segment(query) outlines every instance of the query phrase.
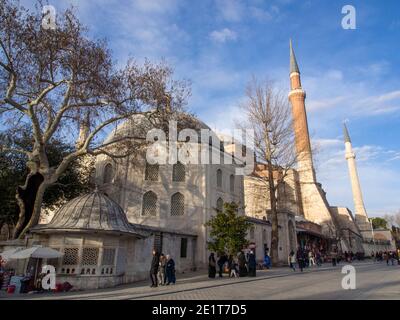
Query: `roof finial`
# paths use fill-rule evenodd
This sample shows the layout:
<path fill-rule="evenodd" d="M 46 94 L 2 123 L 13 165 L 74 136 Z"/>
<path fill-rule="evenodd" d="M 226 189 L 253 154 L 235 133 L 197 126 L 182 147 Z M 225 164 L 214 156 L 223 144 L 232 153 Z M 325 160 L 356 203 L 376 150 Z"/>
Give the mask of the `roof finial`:
<path fill-rule="evenodd" d="M 343 122 L 343 126 L 344 140 L 346 142 L 350 142 L 351 144 L 351 141 L 348 130 L 346 124 L 346 122 Z"/>
<path fill-rule="evenodd" d="M 290 38 L 290 74 L 294 72 L 300 73 L 296 59 L 293 48 L 292 44 L 292 40 Z"/>

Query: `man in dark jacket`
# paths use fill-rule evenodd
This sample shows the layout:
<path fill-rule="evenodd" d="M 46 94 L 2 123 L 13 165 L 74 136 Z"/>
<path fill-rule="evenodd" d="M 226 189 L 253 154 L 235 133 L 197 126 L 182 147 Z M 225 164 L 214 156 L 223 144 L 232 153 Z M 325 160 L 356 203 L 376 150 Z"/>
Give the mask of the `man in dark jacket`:
<path fill-rule="evenodd" d="M 157 281 L 157 276 L 159 265 L 159 253 L 155 250 L 153 248 L 153 253 L 152 251 L 153 256 L 151 264 L 150 273 L 151 283 L 152 281 L 151 287 L 156 287 L 158 286 Z"/>
<path fill-rule="evenodd" d="M 222 254 L 219 258 L 217 264 L 218 262 L 219 272 L 219 277 L 222 277 L 223 269 L 224 265 L 227 261 L 227 256 L 224 254 Z"/>

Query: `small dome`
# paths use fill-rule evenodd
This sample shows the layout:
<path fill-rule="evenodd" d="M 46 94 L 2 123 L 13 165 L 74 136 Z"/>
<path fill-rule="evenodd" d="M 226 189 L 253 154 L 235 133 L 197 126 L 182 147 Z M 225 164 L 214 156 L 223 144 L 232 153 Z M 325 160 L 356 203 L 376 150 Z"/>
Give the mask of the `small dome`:
<path fill-rule="evenodd" d="M 140 237 L 144 235 L 129 223 L 123 210 L 116 202 L 112 200 L 106 195 L 96 190 L 94 192 L 77 197 L 69 201 L 56 212 L 52 220 L 48 224 L 40 225 L 32 228 L 32 232 L 44 232 L 48 233 L 59 232 L 91 232 L 114 233 L 125 234 Z"/>

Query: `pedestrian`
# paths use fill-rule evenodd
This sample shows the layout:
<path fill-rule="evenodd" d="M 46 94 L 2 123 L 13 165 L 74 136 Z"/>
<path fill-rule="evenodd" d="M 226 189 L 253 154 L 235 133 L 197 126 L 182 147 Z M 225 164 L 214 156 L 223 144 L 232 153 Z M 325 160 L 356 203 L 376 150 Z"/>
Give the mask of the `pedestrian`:
<path fill-rule="evenodd" d="M 375 256 L 374 251 L 371 251 L 371 257 L 374 263 L 375 261 L 376 263 L 376 260 Z"/>
<path fill-rule="evenodd" d="M 157 276 L 159 285 L 165 285 L 166 281 L 166 263 L 167 259 L 165 255 L 162 252 L 160 255 L 159 268 Z"/>
<path fill-rule="evenodd" d="M 390 251 L 389 255 L 390 257 L 391 265 L 394 265 L 394 259 L 395 261 L 394 252 L 392 251 Z"/>
<path fill-rule="evenodd" d="M 319 250 L 317 250 L 316 255 L 316 262 L 317 266 L 321 266 L 322 264 L 322 258 L 321 254 Z"/>
<path fill-rule="evenodd" d="M 296 271 L 296 266 L 295 268 L 296 262 L 296 257 L 294 251 L 292 250 L 289 255 L 288 258 L 288 263 L 290 267 L 293 271 Z"/>
<path fill-rule="evenodd" d="M 311 249 L 308 254 L 309 261 L 309 265 L 312 266 L 316 265 L 315 264 L 314 253 Z"/>
<path fill-rule="evenodd" d="M 221 254 L 219 257 L 217 264 L 218 264 L 219 270 L 219 277 L 220 277 L 224 276 L 222 275 L 224 266 L 227 261 L 227 258 L 225 254 Z"/>
<path fill-rule="evenodd" d="M 264 265 L 263 263 L 264 267 L 267 267 L 265 268 L 270 269 L 271 265 L 271 260 L 269 254 L 268 256 L 268 251 L 266 251 L 266 253 L 264 257 Z"/>
<path fill-rule="evenodd" d="M 229 270 L 230 268 L 229 275 L 231 277 L 238 277 L 237 267 L 237 263 L 235 259 L 235 257 L 234 259 L 232 255 L 231 258 L 232 256 L 232 261 L 231 259 Z"/>
<path fill-rule="evenodd" d="M 387 251 L 385 251 L 383 255 L 384 260 L 385 260 L 387 265 L 389 265 L 389 255 Z"/>
<path fill-rule="evenodd" d="M 171 256 L 167 254 L 166 259 L 166 271 L 167 281 L 166 285 L 173 284 L 177 283 L 176 282 L 176 278 L 175 263 Z"/>
<path fill-rule="evenodd" d="M 211 253 L 209 257 L 208 275 L 209 278 L 215 278 L 216 272 L 216 263 L 214 255 L 214 253 Z"/>
<path fill-rule="evenodd" d="M 298 250 L 297 251 L 296 257 L 299 267 L 301 271 L 302 272 L 303 272 L 304 264 L 304 254 L 303 249 L 299 246 Z"/>
<path fill-rule="evenodd" d="M 334 266 L 336 266 L 337 262 L 337 254 L 338 256 L 336 249 L 334 249 L 331 253 L 331 258 L 333 267 Z"/>
<path fill-rule="evenodd" d="M 245 255 L 244 254 L 243 250 L 239 252 L 238 257 L 239 273 L 239 277 L 242 277 L 247 276 L 246 259 Z"/>
<path fill-rule="evenodd" d="M 249 276 L 251 277 L 255 277 L 256 275 L 256 265 L 257 267 L 256 258 L 253 250 L 251 250 L 249 254 L 248 262 Z"/>
<path fill-rule="evenodd" d="M 159 266 L 159 253 L 154 249 L 153 248 L 152 254 L 153 256 L 150 269 L 151 286 L 152 287 L 157 287 L 157 277 Z"/>

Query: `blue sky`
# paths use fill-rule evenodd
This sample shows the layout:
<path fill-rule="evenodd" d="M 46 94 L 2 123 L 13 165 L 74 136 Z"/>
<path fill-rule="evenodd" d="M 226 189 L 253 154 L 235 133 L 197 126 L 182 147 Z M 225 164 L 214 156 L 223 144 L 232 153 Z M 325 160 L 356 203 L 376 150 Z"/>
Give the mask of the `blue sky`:
<path fill-rule="evenodd" d="M 342 121 L 347 120 L 350 133 L 357 155 L 359 172 L 366 206 L 370 216 L 393 212 L 400 209 L 400 13 L 400 2 L 396 0 L 331 1 L 259 0 L 242 1 L 238 0 L 123 0 L 48 1 L 59 10 L 71 4 L 76 5 L 78 15 L 89 28 L 91 36 L 107 39 L 117 62 L 123 64 L 130 56 L 141 60 L 147 57 L 153 60 L 165 59 L 175 67 L 177 77 L 191 79 L 193 93 L 189 103 L 190 109 L 213 128 L 222 129 L 232 127 L 234 119 L 240 119 L 240 112 L 237 106 L 243 96 L 245 86 L 252 75 L 273 80 L 285 91 L 289 88 L 289 58 L 288 41 L 292 38 L 302 76 L 302 84 L 307 93 L 306 103 L 312 140 L 318 146 L 319 152 L 315 159 L 318 179 L 322 183 L 331 205 L 353 206 L 342 140 Z M 341 27 L 342 7 L 349 4 L 356 8 L 356 30 L 345 30 Z M 23 0 L 22 5 L 31 6 L 32 1 Z"/>

